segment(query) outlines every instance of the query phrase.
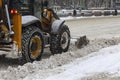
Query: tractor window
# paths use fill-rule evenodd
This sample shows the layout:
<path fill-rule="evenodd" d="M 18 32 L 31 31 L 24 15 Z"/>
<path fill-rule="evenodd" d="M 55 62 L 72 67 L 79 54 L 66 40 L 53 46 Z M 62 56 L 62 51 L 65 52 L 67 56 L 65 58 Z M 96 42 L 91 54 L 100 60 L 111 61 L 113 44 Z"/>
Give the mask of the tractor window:
<path fill-rule="evenodd" d="M 41 0 L 35 0 L 34 5 L 34 15 L 40 19 L 41 17 Z"/>
<path fill-rule="evenodd" d="M 29 0 L 21 0 L 19 1 L 23 4 L 29 4 Z"/>
<path fill-rule="evenodd" d="M 7 3 L 8 1 L 9 0 L 4 0 L 4 3 Z"/>
<path fill-rule="evenodd" d="M 13 2 L 11 3 L 22 4 L 27 4 L 25 5 L 29 4 L 30 1 L 28 0 L 10 0 Z"/>
<path fill-rule="evenodd" d="M 9 5 L 10 10 L 13 9 L 15 9 L 19 11 L 19 13 L 21 13 L 23 15 L 33 15 L 34 13 L 33 14 L 34 11 L 32 3 L 33 3 L 33 0 L 10 0 Z"/>
<path fill-rule="evenodd" d="M 41 4 L 41 0 L 7 0 L 9 1 L 8 6 L 9 4 L 9 11 L 13 9 L 17 10 L 19 10 L 17 11 L 23 15 L 33 15 L 39 18 L 41 18 L 41 6 L 42 8 Z"/>

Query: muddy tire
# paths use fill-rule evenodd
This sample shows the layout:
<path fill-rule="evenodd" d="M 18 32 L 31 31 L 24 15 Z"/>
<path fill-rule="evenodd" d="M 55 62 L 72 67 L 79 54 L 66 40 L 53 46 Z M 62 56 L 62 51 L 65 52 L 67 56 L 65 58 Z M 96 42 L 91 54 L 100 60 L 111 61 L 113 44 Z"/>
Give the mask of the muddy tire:
<path fill-rule="evenodd" d="M 40 29 L 34 26 L 29 26 L 23 29 L 22 44 L 22 55 L 24 60 L 28 62 L 31 62 L 36 60 L 40 60 L 43 52 L 44 47 L 43 36 Z"/>
<path fill-rule="evenodd" d="M 67 52 L 69 48 L 70 42 L 70 33 L 69 28 L 65 25 L 63 25 L 59 30 L 57 34 L 51 34 L 50 46 L 50 50 L 52 54 L 58 54 L 63 52 Z"/>

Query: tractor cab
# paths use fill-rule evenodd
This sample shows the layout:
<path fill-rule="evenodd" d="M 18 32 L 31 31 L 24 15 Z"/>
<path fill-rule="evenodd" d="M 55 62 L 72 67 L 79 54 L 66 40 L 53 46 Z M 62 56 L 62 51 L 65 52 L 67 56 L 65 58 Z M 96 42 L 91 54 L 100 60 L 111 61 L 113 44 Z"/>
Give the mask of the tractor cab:
<path fill-rule="evenodd" d="M 41 17 L 41 1 L 37 0 L 6 0 L 7 4 L 8 4 L 9 12 L 13 14 L 15 13 L 19 13 L 23 15 L 21 16 L 28 15 L 33 15 L 39 18 Z"/>
<path fill-rule="evenodd" d="M 23 15 L 21 16 L 31 15 L 36 17 L 40 19 L 38 20 L 41 20 L 42 24 L 42 30 L 46 32 L 50 32 L 51 31 L 51 27 L 52 23 L 56 20 L 54 19 L 58 19 L 60 18 L 56 17 L 56 15 L 53 10 L 48 9 L 44 9 L 42 8 L 48 6 L 44 4 L 46 3 L 41 3 L 44 1 L 40 0 L 6 0 L 8 5 L 9 11 L 9 13 L 13 13 L 11 14 L 10 15 L 11 19 L 12 18 L 12 14 L 19 13 Z"/>

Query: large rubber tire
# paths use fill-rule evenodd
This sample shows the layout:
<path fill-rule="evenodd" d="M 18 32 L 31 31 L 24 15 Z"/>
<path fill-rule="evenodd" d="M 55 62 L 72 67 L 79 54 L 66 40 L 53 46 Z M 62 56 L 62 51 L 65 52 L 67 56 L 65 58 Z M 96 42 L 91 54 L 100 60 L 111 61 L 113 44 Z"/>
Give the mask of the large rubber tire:
<path fill-rule="evenodd" d="M 60 27 L 60 29 L 59 29 L 57 34 L 51 34 L 50 43 L 50 50 L 52 54 L 59 54 L 63 52 L 67 52 L 69 48 L 70 42 L 70 33 L 69 29 L 66 25 L 62 25 L 64 26 Z M 65 41 L 61 41 L 64 39 L 62 38 L 64 33 L 65 34 L 68 36 L 63 40 Z M 61 43 L 65 43 L 65 44 L 64 48 L 62 45 L 64 45 Z M 66 40 L 67 38 L 67 42 Z"/>
<path fill-rule="evenodd" d="M 40 60 L 43 52 L 44 46 L 43 38 L 43 34 L 42 34 L 40 29 L 35 26 L 29 26 L 23 29 L 23 32 L 22 36 L 23 34 L 22 39 L 22 51 L 23 59 L 27 62 L 32 62 L 36 60 Z"/>

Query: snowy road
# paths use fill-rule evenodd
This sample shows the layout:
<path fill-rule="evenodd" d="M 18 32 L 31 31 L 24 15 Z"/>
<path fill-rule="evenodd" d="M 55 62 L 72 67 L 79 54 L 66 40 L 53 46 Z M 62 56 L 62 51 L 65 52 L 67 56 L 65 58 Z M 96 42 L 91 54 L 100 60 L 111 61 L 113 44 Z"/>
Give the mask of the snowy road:
<path fill-rule="evenodd" d="M 76 20 L 74 19 L 75 20 L 70 20 L 66 21 L 66 23 L 70 28 L 71 33 L 72 37 L 78 36 L 87 35 L 87 37 L 92 39 L 97 38 L 110 38 L 114 36 L 115 36 L 115 37 L 120 35 L 120 16 L 116 16 L 118 17 L 114 16 L 114 17 L 110 16 L 108 17 L 99 17 L 95 18 L 97 17 L 87 18 L 81 18 Z"/>
<path fill-rule="evenodd" d="M 77 49 L 74 44 L 75 43 L 71 43 L 70 49 L 68 52 L 61 54 L 51 55 L 47 54 L 48 58 L 43 59 L 40 61 L 36 61 L 32 63 L 27 63 L 22 66 L 20 66 L 17 64 L 18 60 L 7 59 L 3 58 L 0 57 L 0 80 L 57 80 L 55 79 L 60 80 L 120 80 L 119 75 L 120 77 L 120 43 L 120 21 L 120 16 L 114 17 L 110 16 L 108 17 L 100 17 L 84 18 L 71 20 L 67 20 L 66 23 L 69 27 L 71 32 L 72 37 L 82 36 L 83 35 L 87 35 L 88 38 L 92 39 L 88 45 L 80 49 Z M 44 54 L 45 56 L 47 55 L 45 54 Z M 117 77 L 114 76 L 119 76 Z"/>

